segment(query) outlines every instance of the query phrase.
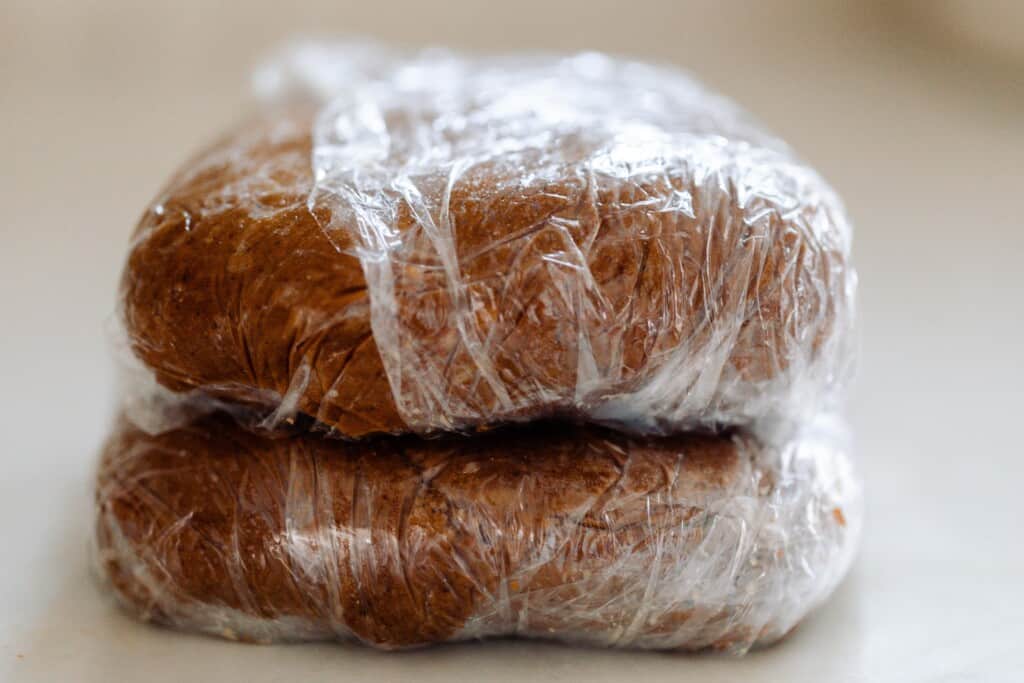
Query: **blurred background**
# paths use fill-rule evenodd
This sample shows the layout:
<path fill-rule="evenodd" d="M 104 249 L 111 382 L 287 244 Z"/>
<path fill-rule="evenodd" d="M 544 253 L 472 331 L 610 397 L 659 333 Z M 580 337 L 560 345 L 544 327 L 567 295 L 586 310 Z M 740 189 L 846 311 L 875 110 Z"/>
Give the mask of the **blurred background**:
<path fill-rule="evenodd" d="M 1020 680 L 1024 565 L 1018 500 L 1024 460 L 1017 424 L 1024 401 L 1024 3 L 956 0 L 851 3 L 827 0 L 730 3 L 629 0 L 477 2 L 256 1 L 234 4 L 194 0 L 150 4 L 126 0 L 2 0 L 0 14 L 0 415 L 4 473 L 0 480 L 0 523 L 7 546 L 0 554 L 0 676 L 18 680 L 205 679 L 279 680 L 283 671 L 299 680 L 369 676 L 442 680 L 477 671 L 510 678 L 611 680 L 643 673 L 646 680 L 975 680 Z M 678 64 L 746 107 L 821 170 L 845 199 L 856 226 L 863 354 L 850 411 L 868 487 L 869 518 L 861 558 L 839 595 L 783 646 L 738 661 L 592 652 L 515 642 L 445 648 L 389 659 L 351 647 L 250 648 L 160 632 L 126 620 L 92 587 L 86 561 L 93 459 L 113 409 L 113 371 L 103 333 L 130 230 L 142 209 L 177 164 L 248 108 L 248 75 L 254 63 L 284 39 L 302 36 L 371 36 L 405 45 L 441 44 L 475 50 L 596 49 Z"/>

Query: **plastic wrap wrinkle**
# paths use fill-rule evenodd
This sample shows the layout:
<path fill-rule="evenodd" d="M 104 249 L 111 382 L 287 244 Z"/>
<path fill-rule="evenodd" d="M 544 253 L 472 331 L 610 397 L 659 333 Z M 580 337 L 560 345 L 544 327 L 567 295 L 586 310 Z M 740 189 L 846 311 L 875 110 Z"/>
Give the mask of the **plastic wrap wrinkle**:
<path fill-rule="evenodd" d="M 97 488 L 97 559 L 122 604 L 146 619 L 235 639 L 262 641 L 354 638 L 382 648 L 401 648 L 445 641 L 511 635 L 620 647 L 743 650 L 779 639 L 832 591 L 849 566 L 861 525 L 861 492 L 837 425 L 821 422 L 789 440 L 770 445 L 747 434 L 637 438 L 592 427 L 532 426 L 474 439 L 392 439 L 346 442 L 305 435 L 267 439 L 245 430 L 223 415 L 211 415 L 161 435 L 149 435 L 124 422 L 106 445 Z"/>
<path fill-rule="evenodd" d="M 744 421 L 772 412 L 782 396 L 816 399 L 843 361 L 840 339 L 847 312 L 830 309 L 852 293 L 851 274 L 840 267 L 851 238 L 837 199 L 816 174 L 792 159 L 782 145 L 748 124 L 736 108 L 674 71 L 587 54 L 565 59 L 471 60 L 441 53 L 398 65 L 392 75 L 335 98 L 318 117 L 313 148 L 316 188 L 310 206 L 325 200 L 333 211 L 327 234 L 342 232 L 338 247 L 354 246 L 368 280 L 373 328 L 400 414 L 413 429 L 456 428 L 479 419 L 510 419 L 540 403 L 647 430 Z M 502 347 L 524 314 L 562 350 L 575 346 L 566 366 L 576 371 L 569 380 L 514 370 Z M 635 220 L 642 224 L 627 237 L 643 247 L 634 291 L 617 293 L 596 272 L 600 234 Z M 669 270 L 660 309 L 636 316 L 645 266 L 660 257 Z M 773 292 L 768 321 L 758 292 L 728 291 L 779 275 L 771 270 L 793 272 L 789 292 Z M 630 334 L 654 336 L 647 372 L 636 374 L 622 351 Z M 501 219 L 507 207 L 550 201 L 553 206 L 512 227 Z M 757 359 L 737 358 L 733 353 L 745 328 L 761 326 L 771 337 L 750 344 Z M 675 242 L 684 229 L 704 234 L 699 253 Z M 779 254 L 760 253 L 749 244 L 760 240 L 778 242 Z M 704 309 L 678 303 L 707 291 Z M 737 233 L 722 255 L 714 255 L 715 239 L 728 240 Z M 529 280 L 545 278 L 543 291 L 529 292 Z M 437 292 L 424 312 L 424 284 Z M 476 207 L 487 214 L 477 226 L 470 223 Z M 778 337 L 790 323 L 801 336 Z M 473 230 L 492 233 L 475 241 Z M 823 320 L 792 320 L 806 314 Z M 458 390 L 468 382 L 477 392 Z"/>
<path fill-rule="evenodd" d="M 850 232 L 840 203 L 821 178 L 725 99 L 709 93 L 679 71 L 588 54 L 573 57 L 469 58 L 435 50 L 410 58 L 371 44 L 345 48 L 304 46 L 263 69 L 256 85 L 270 98 L 267 110 L 185 165 L 141 220 L 123 280 L 123 320 L 133 351 L 173 391 L 269 407 L 269 427 L 305 413 L 350 438 L 376 432 L 466 430 L 557 415 L 596 421 L 635 431 L 660 433 L 781 418 L 798 421 L 834 404 L 846 375 L 855 277 L 849 262 Z M 295 91 L 312 93 L 320 103 L 294 105 Z"/>

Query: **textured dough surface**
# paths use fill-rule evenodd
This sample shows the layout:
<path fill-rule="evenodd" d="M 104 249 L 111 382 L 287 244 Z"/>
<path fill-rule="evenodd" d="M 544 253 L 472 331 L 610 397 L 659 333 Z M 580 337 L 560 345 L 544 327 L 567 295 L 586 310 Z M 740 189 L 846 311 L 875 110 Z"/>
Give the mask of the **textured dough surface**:
<path fill-rule="evenodd" d="M 674 72 L 603 60 L 605 72 L 578 59 L 501 69 L 509 88 L 486 88 L 491 73 L 455 59 L 451 93 L 424 80 L 410 95 L 399 88 L 419 62 L 382 79 L 356 110 L 338 101 L 308 110 L 272 108 L 188 163 L 142 217 L 123 276 L 123 316 L 132 348 L 165 387 L 269 406 L 283 419 L 303 412 L 353 438 L 376 432 L 463 430 L 560 414 L 656 434 L 723 424 L 744 424 L 768 416 L 803 417 L 822 409 L 844 376 L 854 279 L 848 260 L 850 234 L 841 207 L 826 184 L 776 141 L 738 125 L 735 110 Z M 563 79 L 553 91 L 539 74 Z"/>
<path fill-rule="evenodd" d="M 265 438 L 242 428 L 224 415 L 214 415 L 154 437 L 123 421 L 105 446 L 96 491 L 98 565 L 122 603 L 144 619 L 236 639 L 258 641 L 354 638 L 382 648 L 402 648 L 444 641 L 504 635 L 546 638 L 606 646 L 676 649 L 718 648 L 737 652 L 779 639 L 832 591 L 848 567 L 860 526 L 860 492 L 847 460 L 827 430 L 768 447 L 743 434 L 657 438 L 631 437 L 596 427 L 533 424 L 466 439 L 379 438 L 352 442 L 302 435 Z"/>

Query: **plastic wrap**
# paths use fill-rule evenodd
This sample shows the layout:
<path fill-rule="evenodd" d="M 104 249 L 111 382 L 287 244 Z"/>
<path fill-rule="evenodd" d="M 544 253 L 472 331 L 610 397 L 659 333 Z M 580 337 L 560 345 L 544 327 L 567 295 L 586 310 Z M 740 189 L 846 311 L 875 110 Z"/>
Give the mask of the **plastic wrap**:
<path fill-rule="evenodd" d="M 791 439 L 768 443 L 740 431 L 716 436 L 633 437 L 599 428 L 536 423 L 473 438 L 332 440 L 304 434 L 267 439 L 216 413 L 161 435 L 150 435 L 124 421 L 108 442 L 102 460 L 96 496 L 97 564 L 122 603 L 144 619 L 246 641 L 355 639 L 386 649 L 508 634 L 605 646 L 688 650 L 710 648 L 736 652 L 781 638 L 832 591 L 849 566 L 861 526 L 861 489 L 851 470 L 841 425 L 822 418 Z"/>
<path fill-rule="evenodd" d="M 305 414 L 349 437 L 381 432 L 468 430 L 560 415 L 653 434 L 774 419 L 800 420 L 834 403 L 846 373 L 855 277 L 849 262 L 850 229 L 838 199 L 821 178 L 729 103 L 674 70 L 586 54 L 565 58 L 470 58 L 434 51 L 408 58 L 366 45 L 346 48 L 308 47 L 291 52 L 259 74 L 259 90 L 270 95 L 263 113 L 187 164 L 141 219 L 123 278 L 123 317 L 130 346 L 165 388 L 266 407 L 271 425 Z"/>

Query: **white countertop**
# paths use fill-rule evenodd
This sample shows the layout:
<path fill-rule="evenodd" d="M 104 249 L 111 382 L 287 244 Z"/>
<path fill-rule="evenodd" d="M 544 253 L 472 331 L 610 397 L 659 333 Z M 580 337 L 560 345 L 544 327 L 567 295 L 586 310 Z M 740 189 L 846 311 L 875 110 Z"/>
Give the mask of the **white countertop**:
<path fill-rule="evenodd" d="M 0 10 L 0 414 L 5 472 L 0 482 L 0 680 L 105 681 L 449 680 L 898 681 L 1024 681 L 1020 644 L 1024 637 L 1024 447 L 1019 433 L 1024 388 L 1024 66 L 992 64 L 925 39 L 885 10 L 825 11 L 826 3 L 773 3 L 770 9 L 681 8 L 681 3 L 580 1 L 569 6 L 529 0 L 488 8 L 465 0 L 443 10 L 423 2 L 398 12 L 387 3 L 255 2 L 249 10 L 210 10 L 197 0 L 144 9 L 127 0 L 69 3 L 13 1 Z M 785 643 L 742 659 L 590 650 L 514 641 L 440 647 L 406 654 L 382 654 L 353 645 L 245 646 L 148 627 L 120 614 L 89 578 L 86 557 L 93 461 L 113 408 L 113 373 L 102 332 L 129 231 L 146 201 L 184 156 L 234 117 L 244 97 L 246 70 L 262 49 L 300 30 L 374 32 L 389 39 L 480 47 L 604 48 L 675 61 L 739 100 L 819 167 L 843 194 L 857 226 L 856 255 L 861 277 L 862 367 L 850 408 L 867 485 L 868 518 L 860 560 L 838 594 Z"/>

